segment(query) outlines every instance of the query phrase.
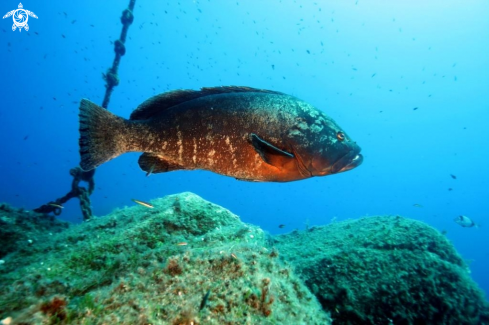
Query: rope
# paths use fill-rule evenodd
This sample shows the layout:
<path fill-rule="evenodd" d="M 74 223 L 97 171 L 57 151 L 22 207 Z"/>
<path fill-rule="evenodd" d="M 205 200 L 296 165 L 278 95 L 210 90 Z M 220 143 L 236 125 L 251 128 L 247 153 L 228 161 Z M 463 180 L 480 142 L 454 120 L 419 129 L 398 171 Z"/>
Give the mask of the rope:
<path fill-rule="evenodd" d="M 78 197 L 80 201 L 80 205 L 84 221 L 88 221 L 92 218 L 92 214 L 90 200 L 89 196 L 94 192 L 95 184 L 93 177 L 96 170 L 84 171 L 80 167 L 76 167 L 70 170 L 70 173 L 74 178 L 72 182 L 71 191 L 64 196 L 48 203 L 38 208 L 34 209 L 35 212 L 47 214 L 52 213 L 58 217 L 62 211 L 62 205 L 73 198 Z M 106 74 L 103 74 L 103 79 L 107 82 L 105 86 L 106 90 L 102 106 L 107 109 L 113 89 L 113 88 L 119 84 L 118 69 L 121 58 L 126 53 L 125 45 L 128 29 L 134 19 L 133 12 L 136 0 L 130 0 L 129 6 L 122 12 L 121 21 L 123 25 L 120 37 L 114 44 L 115 57 L 111 68 L 109 68 Z M 83 187 L 78 185 L 81 181 L 88 182 L 88 188 Z"/>
<path fill-rule="evenodd" d="M 116 40 L 114 44 L 115 57 L 113 63 L 112 67 L 107 70 L 107 73 L 103 74 L 103 78 L 106 82 L 106 89 L 105 96 L 103 101 L 102 106 L 107 109 L 110 99 L 113 88 L 119 84 L 118 68 L 121 58 L 126 52 L 125 43 L 129 26 L 132 24 L 134 18 L 133 13 L 135 2 L 135 0 L 130 0 L 129 7 L 124 10 L 122 14 L 121 20 L 123 27 L 121 33 L 120 39 Z"/>
<path fill-rule="evenodd" d="M 72 198 L 79 197 L 81 209 L 84 221 L 91 219 L 92 215 L 89 196 L 93 193 L 95 185 L 93 177 L 95 170 L 87 171 L 83 171 L 80 167 L 76 167 L 70 170 L 70 173 L 74 178 L 72 182 L 71 191 L 64 196 L 48 203 L 34 210 L 35 212 L 42 213 L 54 213 L 54 215 L 59 216 L 62 211 L 62 205 Z M 78 185 L 82 181 L 88 182 L 88 189 Z"/>

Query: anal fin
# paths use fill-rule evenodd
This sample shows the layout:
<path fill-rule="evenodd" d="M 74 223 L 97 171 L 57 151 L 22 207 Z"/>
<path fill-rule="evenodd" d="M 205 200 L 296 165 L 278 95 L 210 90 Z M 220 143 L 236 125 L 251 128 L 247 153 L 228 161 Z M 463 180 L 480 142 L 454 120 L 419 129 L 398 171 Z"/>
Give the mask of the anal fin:
<path fill-rule="evenodd" d="M 138 161 L 139 166 L 143 171 L 147 172 L 147 176 L 154 173 L 161 173 L 173 171 L 178 170 L 187 169 L 183 166 L 170 162 L 163 157 L 155 154 L 147 153 L 143 153 L 140 157 Z"/>

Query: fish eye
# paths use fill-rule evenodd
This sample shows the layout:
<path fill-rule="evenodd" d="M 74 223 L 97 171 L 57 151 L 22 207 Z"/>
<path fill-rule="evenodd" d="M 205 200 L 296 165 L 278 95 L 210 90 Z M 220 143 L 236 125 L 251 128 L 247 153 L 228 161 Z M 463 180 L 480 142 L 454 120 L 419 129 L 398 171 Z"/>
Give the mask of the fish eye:
<path fill-rule="evenodd" d="M 344 141 L 345 139 L 345 134 L 343 132 L 339 131 L 338 130 L 336 137 L 337 135 L 337 139 L 340 141 Z"/>

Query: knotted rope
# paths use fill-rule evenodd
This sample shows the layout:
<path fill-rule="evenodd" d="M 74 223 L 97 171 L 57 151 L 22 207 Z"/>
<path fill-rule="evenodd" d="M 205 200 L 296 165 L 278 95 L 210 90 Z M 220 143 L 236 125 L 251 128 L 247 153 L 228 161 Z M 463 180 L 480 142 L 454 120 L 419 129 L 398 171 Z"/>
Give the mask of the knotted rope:
<path fill-rule="evenodd" d="M 74 178 L 72 182 L 71 191 L 64 196 L 48 203 L 38 208 L 34 209 L 35 212 L 42 213 L 53 213 L 57 216 L 61 214 L 62 210 L 62 205 L 72 198 L 77 197 L 79 198 L 84 221 L 90 220 L 92 217 L 91 205 L 89 196 L 93 193 L 95 185 L 94 178 L 95 169 L 90 171 L 83 171 L 80 167 L 76 167 L 70 170 L 70 173 Z M 134 19 L 133 12 L 136 0 L 130 0 L 129 6 L 123 11 L 121 19 L 123 26 L 120 37 L 114 44 L 115 57 L 112 66 L 108 69 L 107 73 L 103 74 L 103 78 L 106 82 L 105 86 L 106 90 L 102 106 L 107 109 L 113 89 L 113 88 L 119 84 L 118 69 L 121 58 L 126 53 L 125 45 L 128 29 Z M 82 180 L 88 183 L 88 189 L 79 185 Z"/>
<path fill-rule="evenodd" d="M 129 7 L 124 10 L 121 17 L 121 21 L 123 25 L 122 31 L 119 39 L 115 41 L 114 46 L 115 56 L 112 67 L 108 69 L 107 73 L 103 74 L 103 77 L 106 82 L 106 89 L 105 96 L 103 101 L 102 106 L 107 109 L 113 88 L 119 84 L 118 68 L 121 58 L 126 52 L 125 43 L 129 26 L 132 24 L 134 18 L 133 13 L 135 2 L 135 0 L 130 0 Z"/>
<path fill-rule="evenodd" d="M 74 177 L 72 182 L 71 191 L 64 196 L 33 210 L 36 212 L 41 213 L 53 213 L 57 216 L 61 214 L 62 210 L 62 205 L 72 198 L 78 197 L 80 201 L 80 204 L 84 220 L 89 220 L 92 216 L 89 197 L 94 190 L 95 185 L 93 177 L 95 170 L 87 171 L 83 171 L 80 167 L 76 167 L 70 170 L 70 174 Z M 78 185 L 82 181 L 88 182 L 88 189 Z"/>

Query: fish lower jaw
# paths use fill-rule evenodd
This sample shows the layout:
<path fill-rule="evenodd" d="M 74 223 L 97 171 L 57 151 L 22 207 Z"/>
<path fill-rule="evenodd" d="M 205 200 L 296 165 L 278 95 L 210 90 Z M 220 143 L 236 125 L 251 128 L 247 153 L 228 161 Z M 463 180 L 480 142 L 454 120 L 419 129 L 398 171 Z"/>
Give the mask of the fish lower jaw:
<path fill-rule="evenodd" d="M 361 154 L 357 154 L 348 164 L 343 167 L 338 171 L 336 172 L 338 173 L 350 170 L 357 167 L 358 166 L 363 162 L 363 157 Z"/>

